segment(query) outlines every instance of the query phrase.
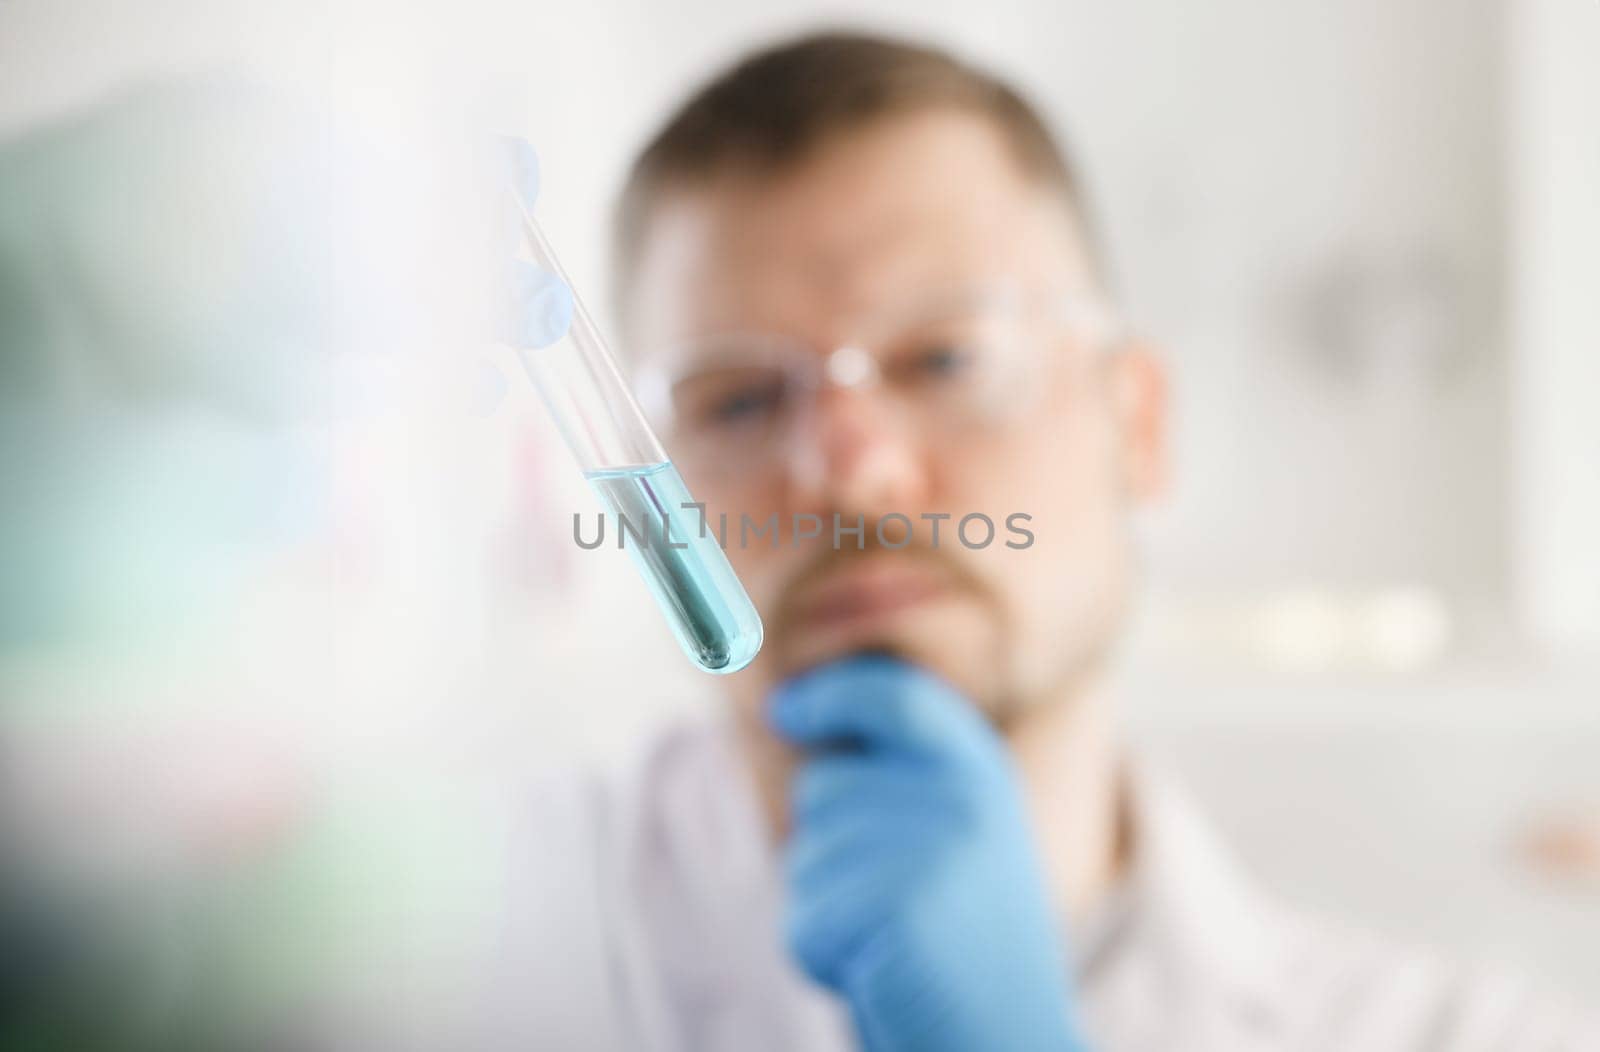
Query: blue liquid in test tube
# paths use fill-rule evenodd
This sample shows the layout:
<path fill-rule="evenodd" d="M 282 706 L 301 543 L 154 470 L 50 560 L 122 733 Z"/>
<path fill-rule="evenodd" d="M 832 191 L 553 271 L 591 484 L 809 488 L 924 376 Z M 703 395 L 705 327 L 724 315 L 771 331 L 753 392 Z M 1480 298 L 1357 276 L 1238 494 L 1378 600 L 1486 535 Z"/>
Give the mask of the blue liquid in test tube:
<path fill-rule="evenodd" d="M 684 652 L 699 668 L 712 673 L 731 673 L 747 665 L 760 649 L 763 631 L 760 618 L 713 533 L 704 528 L 702 515 L 649 425 L 615 361 L 574 290 L 571 323 L 564 337 L 549 346 L 519 352 L 524 366 L 593 491 L 603 503 L 612 527 L 620 528 L 624 519 L 635 530 L 623 541 Z M 522 210 L 523 226 L 533 261 L 572 287 L 531 214 Z"/>
<path fill-rule="evenodd" d="M 762 625 L 716 538 L 706 526 L 678 472 L 669 461 L 652 465 L 587 472 L 586 477 L 618 530 L 625 521 L 635 530 L 621 538 L 670 623 L 683 649 L 703 670 L 726 673 L 744 667 L 755 655 L 762 642 Z"/>

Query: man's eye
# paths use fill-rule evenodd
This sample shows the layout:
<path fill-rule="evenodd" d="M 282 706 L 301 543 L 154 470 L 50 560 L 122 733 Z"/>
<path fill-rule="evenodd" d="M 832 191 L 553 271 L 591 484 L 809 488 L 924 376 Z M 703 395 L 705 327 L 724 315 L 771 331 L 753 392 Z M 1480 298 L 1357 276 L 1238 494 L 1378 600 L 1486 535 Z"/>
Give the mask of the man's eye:
<path fill-rule="evenodd" d="M 730 426 L 763 422 L 781 411 L 783 399 L 781 387 L 771 385 L 741 389 L 729 392 L 712 401 L 705 415 L 707 422 L 716 426 Z"/>
<path fill-rule="evenodd" d="M 976 356 L 970 349 L 956 344 L 938 344 L 919 349 L 903 358 L 897 370 L 902 380 L 910 382 L 937 382 L 956 379 L 973 367 Z"/>

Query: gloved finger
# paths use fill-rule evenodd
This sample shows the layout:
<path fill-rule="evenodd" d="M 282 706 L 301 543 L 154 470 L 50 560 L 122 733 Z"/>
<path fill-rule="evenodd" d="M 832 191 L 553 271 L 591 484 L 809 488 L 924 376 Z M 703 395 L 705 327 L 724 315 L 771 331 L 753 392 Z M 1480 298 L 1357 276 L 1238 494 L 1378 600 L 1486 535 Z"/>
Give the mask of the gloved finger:
<path fill-rule="evenodd" d="M 520 349 L 537 349 L 549 346 L 562 338 L 570 326 L 574 309 L 573 295 L 567 285 L 556 275 L 524 260 L 513 260 L 509 270 L 507 309 L 502 336 L 503 342 Z"/>
<path fill-rule="evenodd" d="M 790 812 L 796 826 L 801 827 L 827 820 L 837 814 L 870 809 L 877 811 L 890 810 L 905 814 L 932 812 L 941 814 L 954 794 L 947 790 L 944 781 L 931 775 L 926 766 L 906 762 L 896 757 L 856 753 L 829 753 L 808 760 L 795 775 L 790 784 Z"/>
<path fill-rule="evenodd" d="M 769 705 L 769 722 L 782 737 L 799 747 L 812 748 L 841 745 L 925 756 L 959 755 L 986 745 L 993 733 L 963 697 L 935 675 L 908 663 L 882 655 L 857 656 L 814 669 L 779 686 Z"/>
<path fill-rule="evenodd" d="M 802 886 L 792 886 L 786 903 L 785 934 L 788 950 L 806 973 L 822 985 L 837 989 L 841 986 L 843 967 L 886 919 L 895 915 L 886 899 L 906 884 L 903 878 L 870 869 L 842 867 Z"/>
<path fill-rule="evenodd" d="M 791 895 L 787 901 L 784 919 L 785 942 L 790 954 L 804 972 L 820 985 L 836 990 L 840 988 L 842 966 L 870 928 L 870 921 L 863 911 L 864 890 L 853 886 L 855 881 L 841 881 L 837 886 L 803 895 Z"/>
<path fill-rule="evenodd" d="M 932 815 L 885 808 L 875 808 L 838 817 L 794 833 L 784 851 L 783 865 L 786 882 L 792 890 L 824 886 L 838 874 L 870 874 L 888 886 L 907 886 L 892 876 L 926 858 L 926 850 L 944 841 L 945 822 Z"/>

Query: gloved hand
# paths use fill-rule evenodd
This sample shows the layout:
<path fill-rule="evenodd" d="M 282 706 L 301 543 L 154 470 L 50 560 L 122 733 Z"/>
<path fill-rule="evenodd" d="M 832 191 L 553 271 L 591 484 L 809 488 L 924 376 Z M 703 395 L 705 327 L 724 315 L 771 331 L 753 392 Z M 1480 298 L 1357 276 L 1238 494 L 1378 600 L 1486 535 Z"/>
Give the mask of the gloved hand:
<path fill-rule="evenodd" d="M 792 831 L 785 860 L 789 897 L 788 942 L 803 970 L 847 1001 L 863 1046 L 872 1052 L 1008 1052 L 1082 1049 L 1073 1019 L 1064 953 L 1030 838 L 1020 788 L 1003 744 L 974 709 L 944 682 L 916 667 L 885 657 L 857 657 L 816 669 L 781 686 L 770 701 L 769 720 L 782 737 L 810 753 L 791 786 Z"/>

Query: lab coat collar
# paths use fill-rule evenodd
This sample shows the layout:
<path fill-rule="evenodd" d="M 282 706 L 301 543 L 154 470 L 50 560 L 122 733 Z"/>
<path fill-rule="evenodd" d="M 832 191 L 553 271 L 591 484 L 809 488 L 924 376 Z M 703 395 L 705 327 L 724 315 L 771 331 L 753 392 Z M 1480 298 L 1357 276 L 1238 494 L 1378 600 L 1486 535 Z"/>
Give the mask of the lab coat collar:
<path fill-rule="evenodd" d="M 1134 843 L 1133 867 L 1125 884 L 1082 933 L 1086 940 L 1077 959 L 1080 986 L 1087 988 L 1106 981 L 1106 974 L 1122 966 L 1159 973 L 1145 975 L 1140 981 L 1171 996 L 1181 996 L 1197 1009 L 1228 1011 L 1249 1019 L 1253 1027 L 1274 1027 L 1285 1001 L 1282 989 L 1291 953 L 1290 936 L 1294 926 L 1287 913 L 1261 890 L 1219 840 L 1177 781 L 1137 759 L 1127 765 Z"/>

